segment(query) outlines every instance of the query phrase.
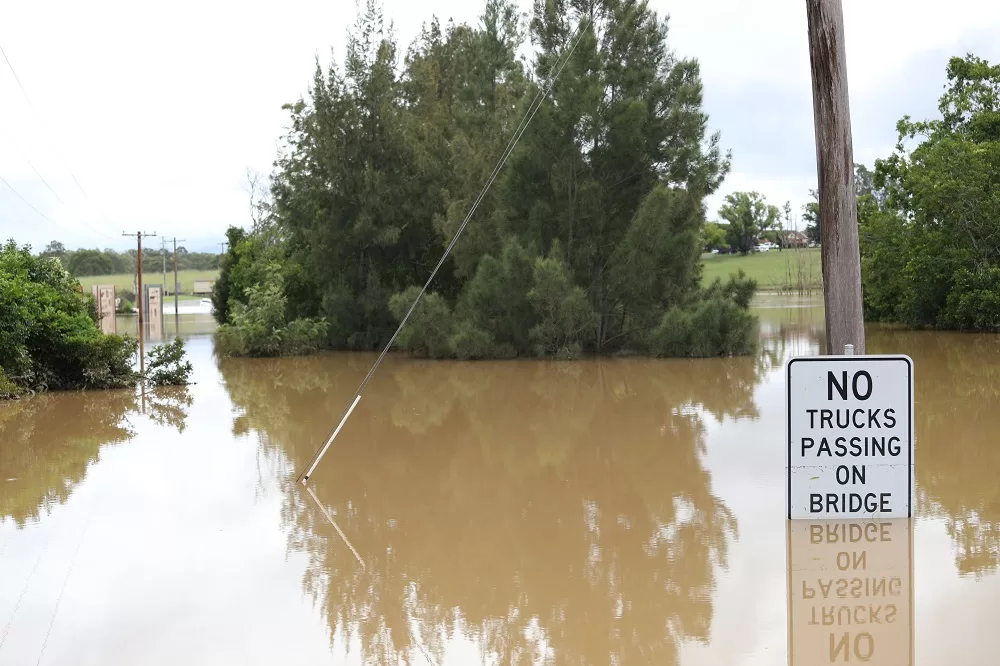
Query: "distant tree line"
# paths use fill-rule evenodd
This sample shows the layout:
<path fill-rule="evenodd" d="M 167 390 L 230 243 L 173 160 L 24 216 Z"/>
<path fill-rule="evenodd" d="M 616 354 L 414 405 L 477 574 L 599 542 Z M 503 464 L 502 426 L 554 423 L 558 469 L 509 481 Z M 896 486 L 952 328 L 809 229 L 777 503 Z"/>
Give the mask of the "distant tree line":
<path fill-rule="evenodd" d="M 747 307 L 756 285 L 743 277 L 703 287 L 700 276 L 706 197 L 718 189 L 731 165 L 718 136 L 707 133 L 698 62 L 676 56 L 667 45 L 667 22 L 643 2 L 560 0 L 536 4 L 530 18 L 521 18 L 512 0 L 487 0 L 477 26 L 430 21 L 402 56 L 374 1 L 367 2 L 350 37 L 344 66 L 317 67 L 309 96 L 289 105 L 290 129 L 271 178 L 270 197 L 256 202 L 253 229 L 232 231 L 215 297 L 222 353 L 271 355 L 321 347 L 372 349 L 386 343 L 478 196 L 522 118 L 564 53 L 572 52 L 561 73 L 400 338 L 397 346 L 427 356 L 472 358 L 622 352 L 696 356 L 746 353 L 755 343 L 756 327 Z M 530 48 L 531 61 L 518 56 Z"/>
<path fill-rule="evenodd" d="M 67 250 L 60 241 L 52 241 L 38 254 L 40 258 L 57 258 L 72 276 L 79 277 L 133 273 L 136 269 L 137 250 L 131 250 L 120 252 L 110 249 L 89 249 Z M 177 250 L 177 264 L 179 270 L 215 270 L 219 268 L 220 255 L 215 253 L 202 253 L 188 252 L 186 248 L 179 246 Z M 173 252 L 171 248 L 164 252 L 157 248 L 143 248 L 143 274 L 162 272 L 165 258 L 168 272 L 173 270 Z"/>

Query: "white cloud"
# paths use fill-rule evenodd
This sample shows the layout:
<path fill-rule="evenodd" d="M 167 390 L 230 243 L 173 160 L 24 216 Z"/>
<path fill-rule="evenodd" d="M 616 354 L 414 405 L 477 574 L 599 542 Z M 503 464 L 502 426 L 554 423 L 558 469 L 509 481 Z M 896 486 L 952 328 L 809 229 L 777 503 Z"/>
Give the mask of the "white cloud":
<path fill-rule="evenodd" d="M 188 245 L 210 247 L 229 225 L 247 223 L 246 197 L 242 185 L 246 167 L 268 172 L 287 117 L 280 107 L 306 92 L 316 55 L 326 65 L 332 48 L 341 61 L 347 28 L 355 21 L 354 0 L 291 0 L 281 3 L 179 0 L 166 6 L 105 0 L 83 3 L 60 0 L 49 3 L 9 3 L 0 30 L 0 41 L 35 105 L 28 106 L 5 63 L 0 63 L 0 175 L 54 222 L 40 218 L 0 184 L 0 235 L 39 246 L 57 236 L 72 245 L 125 245 L 120 231 L 142 229 L 191 239 Z M 672 2 L 652 0 L 658 11 L 671 14 L 671 42 L 680 55 L 697 57 L 702 64 L 707 109 L 726 146 L 734 150 L 733 175 L 709 203 L 712 214 L 725 192 L 754 188 L 779 204 L 787 199 L 800 206 L 816 177 L 804 3 L 785 0 L 732 0 Z M 1000 47 L 988 36 L 1000 29 L 1000 4 L 953 0 L 945 12 L 929 0 L 846 1 L 845 17 L 856 158 L 869 163 L 892 148 L 897 117 L 907 112 L 919 116 L 933 113 L 948 56 L 971 52 L 1000 61 Z M 385 0 L 385 8 L 404 47 L 432 15 L 474 21 L 481 5 L 463 0 Z M 65 203 L 60 203 L 28 166 L 29 159 Z M 83 196 L 66 167 L 68 163 L 90 197 Z"/>

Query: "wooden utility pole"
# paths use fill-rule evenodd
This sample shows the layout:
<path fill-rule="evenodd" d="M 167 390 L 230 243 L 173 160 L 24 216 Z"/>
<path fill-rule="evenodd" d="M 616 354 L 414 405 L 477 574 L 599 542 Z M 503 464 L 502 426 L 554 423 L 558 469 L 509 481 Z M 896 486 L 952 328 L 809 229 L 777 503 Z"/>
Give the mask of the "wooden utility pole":
<path fill-rule="evenodd" d="M 863 311 L 852 138 L 848 89 L 842 0 L 806 0 L 815 128 L 825 310 L 827 354 L 844 354 L 846 345 L 853 345 L 854 354 L 866 354 Z"/>
<path fill-rule="evenodd" d="M 165 239 L 161 239 L 161 246 L 162 268 L 162 283 L 165 291 L 166 289 L 166 260 Z"/>
<path fill-rule="evenodd" d="M 137 239 L 137 289 L 136 298 L 138 313 L 138 330 L 139 350 L 140 374 L 144 375 L 144 319 L 143 312 L 144 306 L 142 290 L 142 263 L 143 259 L 142 240 L 143 237 L 155 237 L 156 233 L 144 233 L 139 231 L 134 234 L 123 232 L 122 236 L 135 236 Z"/>
<path fill-rule="evenodd" d="M 174 287 L 173 289 L 175 305 L 175 319 L 179 314 L 178 291 L 179 291 L 177 286 L 178 282 L 177 242 L 185 242 L 186 239 L 177 239 L 176 237 L 170 240 L 173 244 L 173 259 L 174 281 Z"/>
<path fill-rule="evenodd" d="M 226 246 L 230 243 L 226 242 L 221 242 L 219 243 L 220 245 L 222 250 L 222 254 L 225 254 L 226 250 Z"/>

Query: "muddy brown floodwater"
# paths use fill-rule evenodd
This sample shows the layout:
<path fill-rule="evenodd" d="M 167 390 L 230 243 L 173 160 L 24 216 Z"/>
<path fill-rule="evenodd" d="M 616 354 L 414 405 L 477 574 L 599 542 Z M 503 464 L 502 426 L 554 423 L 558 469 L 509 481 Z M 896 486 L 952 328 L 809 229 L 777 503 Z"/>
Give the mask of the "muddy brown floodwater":
<path fill-rule="evenodd" d="M 51 394 L 0 406 L 0 664 L 678 664 L 682 666 L 790 664 L 841 663 L 945 665 L 994 663 L 1000 648 L 1000 337 L 868 329 L 871 353 L 908 353 L 915 361 L 917 518 L 879 526 L 856 523 L 813 534 L 806 524 L 785 522 L 782 364 L 790 355 L 816 353 L 822 346 L 822 310 L 817 299 L 760 298 L 762 350 L 752 358 L 697 360 L 606 359 L 567 363 L 529 361 L 458 363 L 389 358 L 311 481 L 312 494 L 293 481 L 338 417 L 374 357 L 355 353 L 277 360 L 214 360 L 209 336 L 195 334 L 188 340 L 198 384 L 181 390 Z"/>

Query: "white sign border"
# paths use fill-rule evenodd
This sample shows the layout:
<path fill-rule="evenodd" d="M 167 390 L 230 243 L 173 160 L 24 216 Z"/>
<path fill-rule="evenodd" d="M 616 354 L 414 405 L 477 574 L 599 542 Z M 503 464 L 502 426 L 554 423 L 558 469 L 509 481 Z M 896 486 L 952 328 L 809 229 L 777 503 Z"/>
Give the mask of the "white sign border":
<path fill-rule="evenodd" d="M 791 389 L 791 368 L 795 362 L 809 362 L 852 361 L 856 362 L 873 361 L 903 361 L 907 364 L 909 412 L 908 417 L 908 488 L 907 519 L 913 520 L 913 513 L 915 478 L 914 452 L 915 447 L 914 428 L 915 395 L 914 390 L 914 364 L 912 358 L 904 354 L 883 354 L 879 355 L 833 355 L 793 357 L 786 361 L 784 374 L 785 380 L 786 477 L 786 520 L 847 520 L 840 518 L 792 518 L 792 476 Z"/>

